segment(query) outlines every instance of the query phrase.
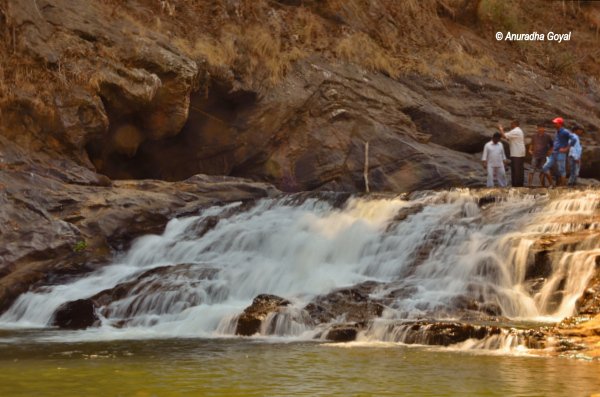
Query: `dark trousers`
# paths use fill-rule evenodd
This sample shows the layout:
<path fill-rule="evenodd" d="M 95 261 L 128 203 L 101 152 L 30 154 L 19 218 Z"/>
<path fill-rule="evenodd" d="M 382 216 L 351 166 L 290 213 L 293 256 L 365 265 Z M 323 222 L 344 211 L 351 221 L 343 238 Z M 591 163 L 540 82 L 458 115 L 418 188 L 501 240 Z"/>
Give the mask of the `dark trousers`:
<path fill-rule="evenodd" d="M 524 163 L 525 157 L 511 157 L 511 183 L 513 187 L 524 187 Z"/>

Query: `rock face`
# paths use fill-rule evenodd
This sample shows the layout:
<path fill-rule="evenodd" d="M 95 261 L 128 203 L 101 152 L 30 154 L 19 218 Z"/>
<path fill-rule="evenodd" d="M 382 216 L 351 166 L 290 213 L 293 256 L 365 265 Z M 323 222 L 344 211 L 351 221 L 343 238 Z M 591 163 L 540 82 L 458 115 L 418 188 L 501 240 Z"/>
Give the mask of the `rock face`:
<path fill-rule="evenodd" d="M 530 68 L 511 67 L 499 77 L 482 71 L 442 71 L 431 63 L 429 73 L 396 73 L 383 65 L 369 67 L 361 57 L 346 56 L 334 38 L 363 31 L 377 42 L 389 42 L 389 35 L 416 28 L 434 48 L 444 36 L 466 60 L 483 53 L 502 72 L 504 59 L 518 55 L 504 47 L 506 53 L 491 51 L 468 29 L 490 20 L 457 4 L 453 13 L 424 4 L 417 7 L 429 20 L 428 30 L 404 25 L 402 6 L 379 1 L 371 2 L 371 12 L 394 15 L 382 31 L 370 31 L 367 11 L 352 13 L 333 2 L 303 4 L 301 8 L 294 2 L 244 5 L 233 2 L 192 5 L 175 0 L 160 2 L 145 0 L 133 3 L 50 0 L 29 0 L 0 6 L 7 31 L 0 43 L 15 63 L 30 65 L 34 81 L 21 82 L 18 75 L 8 77 L 15 87 L 1 103 L 0 134 L 29 153 L 35 151 L 70 160 L 115 179 L 143 179 L 183 180 L 198 173 L 240 176 L 272 182 L 282 190 L 364 190 L 365 142 L 369 142 L 369 178 L 371 190 L 413 190 L 457 186 L 481 186 L 485 179 L 477 155 L 499 121 L 519 117 L 528 133 L 536 122 L 548 121 L 557 114 L 585 126 L 582 176 L 598 177 L 598 85 L 592 77 L 576 88 L 571 80 L 552 78 L 536 64 Z M 255 18 L 262 17 L 267 25 L 294 27 L 287 22 L 301 14 L 323 29 L 323 42 L 284 31 L 273 37 L 257 28 Z M 383 46 L 375 56 L 391 61 L 395 50 Z M 267 59 L 256 43 L 264 43 L 275 60 Z M 296 48 L 300 54 L 288 59 L 284 47 Z M 399 59 L 412 52 L 394 37 L 392 41 L 405 50 Z M 44 95 L 25 88 L 37 84 Z M 459 26 L 447 27 L 449 14 Z M 230 25 L 245 26 L 238 32 Z M 213 42 L 233 38 L 231 43 Z M 572 86 L 555 85 L 560 80 Z M 262 75 L 270 70 L 272 79 Z M 581 32 L 580 41 L 589 33 Z"/>
<path fill-rule="evenodd" d="M 249 336 L 253 335 L 260 331 L 262 322 L 266 319 L 269 314 L 275 312 L 284 307 L 288 306 L 290 302 L 283 298 L 274 295 L 262 294 L 256 297 L 250 306 L 246 308 L 242 314 L 238 317 L 235 333 L 236 335 Z"/>
<path fill-rule="evenodd" d="M 58 277 L 88 271 L 109 261 L 114 251 L 126 248 L 133 238 L 143 234 L 160 232 L 171 217 L 193 213 L 207 206 L 234 201 L 244 201 L 277 194 L 277 190 L 266 184 L 254 183 L 236 178 L 197 176 L 173 184 L 155 180 L 113 182 L 74 163 L 52 159 L 42 155 L 31 157 L 0 136 L 2 151 L 2 169 L 0 173 L 0 219 L 5 226 L 0 236 L 0 312 L 6 309 L 18 295 L 39 282 L 51 282 Z"/>
<path fill-rule="evenodd" d="M 600 315 L 600 255 L 596 259 L 596 272 L 589 282 L 584 294 L 577 300 L 576 307 L 577 313 L 581 315 Z"/>
<path fill-rule="evenodd" d="M 564 320 L 555 327 L 547 331 L 547 334 L 555 340 L 556 350 L 565 355 L 570 356 L 579 355 L 591 359 L 596 359 L 600 358 L 600 315 L 597 315 L 590 319 L 572 318 Z"/>

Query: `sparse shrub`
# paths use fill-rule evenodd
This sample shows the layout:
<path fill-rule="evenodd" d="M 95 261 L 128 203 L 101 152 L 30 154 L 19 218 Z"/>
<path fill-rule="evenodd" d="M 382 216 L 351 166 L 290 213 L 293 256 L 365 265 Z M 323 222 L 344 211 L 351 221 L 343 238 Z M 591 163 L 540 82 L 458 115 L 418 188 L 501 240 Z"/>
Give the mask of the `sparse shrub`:
<path fill-rule="evenodd" d="M 80 240 L 82 241 L 78 241 L 73 247 L 73 252 L 79 253 L 80 252 L 84 251 L 87 247 L 87 242 L 84 240 Z"/>
<path fill-rule="evenodd" d="M 547 56 L 547 68 L 550 73 L 560 76 L 570 73 L 573 69 L 575 65 L 576 60 L 572 54 L 567 51 L 562 52 L 557 52 Z"/>
<path fill-rule="evenodd" d="M 519 13 L 520 8 L 517 0 L 480 0 L 478 8 L 478 16 L 480 21 L 493 27 L 494 29 L 513 32 L 521 32 L 520 28 L 522 24 Z"/>

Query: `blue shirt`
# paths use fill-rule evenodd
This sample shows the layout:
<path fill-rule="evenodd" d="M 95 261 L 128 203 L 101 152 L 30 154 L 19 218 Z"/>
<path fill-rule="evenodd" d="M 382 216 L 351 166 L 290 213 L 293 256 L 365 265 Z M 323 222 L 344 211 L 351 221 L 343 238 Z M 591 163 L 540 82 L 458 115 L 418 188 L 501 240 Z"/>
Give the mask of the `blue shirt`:
<path fill-rule="evenodd" d="M 574 135 L 567 128 L 561 127 L 555 135 L 554 139 L 553 152 L 558 153 L 560 149 L 564 148 L 568 146 L 573 146 L 575 142 L 573 140 L 571 136 Z"/>
<path fill-rule="evenodd" d="M 580 143 L 580 140 L 578 135 L 574 133 L 571 134 L 571 139 L 573 142 L 570 149 L 569 156 L 574 158 L 575 160 L 579 160 L 581 159 L 582 151 L 582 147 Z"/>

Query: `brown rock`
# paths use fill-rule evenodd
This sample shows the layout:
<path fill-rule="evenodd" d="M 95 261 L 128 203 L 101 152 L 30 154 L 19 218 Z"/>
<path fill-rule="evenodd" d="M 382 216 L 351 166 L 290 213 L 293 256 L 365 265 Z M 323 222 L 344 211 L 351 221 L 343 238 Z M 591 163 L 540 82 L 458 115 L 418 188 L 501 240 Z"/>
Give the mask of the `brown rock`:
<path fill-rule="evenodd" d="M 579 315 L 595 315 L 600 314 L 600 255 L 596 259 L 596 271 L 594 275 L 590 280 L 585 290 L 580 298 L 576 301 L 576 310 Z"/>
<path fill-rule="evenodd" d="M 170 313 L 176 313 L 203 302 L 203 292 L 196 293 L 185 288 L 191 284 L 213 279 L 219 270 L 200 264 L 177 264 L 169 266 L 163 266 L 146 271 L 131 281 L 119 284 L 113 288 L 102 291 L 90 298 L 103 316 L 111 320 L 118 319 L 120 326 L 126 325 L 130 320 L 134 319 L 137 315 L 151 313 L 158 315 Z M 112 304 L 127 298 L 129 303 L 125 306 L 120 303 L 118 313 Z"/>
<path fill-rule="evenodd" d="M 366 282 L 352 287 L 339 289 L 325 295 L 318 296 L 304 308 L 309 314 L 316 324 L 329 322 L 343 315 L 346 321 L 365 324 L 370 320 L 381 315 L 384 307 L 380 301 L 369 297 L 369 294 L 380 284 L 375 282 Z"/>
<path fill-rule="evenodd" d="M 337 324 L 330 328 L 327 332 L 325 338 L 328 340 L 338 342 L 347 342 L 355 340 L 359 329 L 356 324 Z"/>
<path fill-rule="evenodd" d="M 277 311 L 291 303 L 288 300 L 274 295 L 262 294 L 256 297 L 250 306 L 245 309 L 238 319 L 235 333 L 236 335 L 249 336 L 253 335 L 260 331 L 261 324 L 269 314 Z"/>
<path fill-rule="evenodd" d="M 462 342 L 468 339 L 483 339 L 488 336 L 500 334 L 501 328 L 494 326 L 482 326 L 462 323 L 450 322 L 439 322 L 415 321 L 388 325 L 388 332 L 396 337 L 395 341 L 410 344 L 440 345 L 445 346 Z"/>
<path fill-rule="evenodd" d="M 2 158 L 5 169 L 0 171 L 0 220 L 5 227 L 0 237 L 0 312 L 6 310 L 17 296 L 35 284 L 47 282 L 61 274 L 75 274 L 74 265 L 83 271 L 92 269 L 87 263 L 101 264 L 110 262 L 112 250 L 126 249 L 133 238 L 146 233 L 160 233 L 169 219 L 175 216 L 196 213 L 202 207 L 234 201 L 245 201 L 277 194 L 275 189 L 265 184 L 258 184 L 235 178 L 197 176 L 175 184 L 159 181 L 122 181 L 107 185 L 107 179 L 73 163 L 50 159 L 43 155 L 35 156 L 33 160 L 23 154 L 20 148 L 8 142 L 0 135 L 0 143 L 3 147 Z"/>
<path fill-rule="evenodd" d="M 151 312 L 158 314 L 171 313 L 174 306 L 180 311 L 188 307 L 198 305 L 202 302 L 198 295 L 181 290 L 178 280 L 185 280 L 184 283 L 197 282 L 207 279 L 211 279 L 218 273 L 217 269 L 195 264 L 179 264 L 168 266 L 161 266 L 144 272 L 131 281 L 121 283 L 112 288 L 104 290 L 89 298 L 68 302 L 57 309 L 50 324 L 66 329 L 81 329 L 99 325 L 98 313 L 120 327 L 129 323 L 136 315 Z M 120 301 L 126 298 L 131 298 L 128 306 L 124 307 L 117 314 L 112 304 Z M 160 294 L 168 293 L 171 305 L 164 304 L 166 297 L 161 298 Z M 144 302 L 152 302 L 161 308 L 159 312 L 156 307 L 147 306 Z M 173 293 L 182 292 L 176 298 Z"/>
<path fill-rule="evenodd" d="M 88 328 L 98 323 L 99 319 L 95 311 L 95 307 L 93 301 L 89 299 L 79 299 L 79 300 L 68 302 L 62 305 L 56 310 L 50 323 L 54 326 L 64 329 L 70 329 L 75 330 Z"/>

